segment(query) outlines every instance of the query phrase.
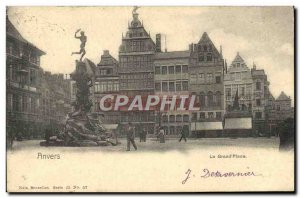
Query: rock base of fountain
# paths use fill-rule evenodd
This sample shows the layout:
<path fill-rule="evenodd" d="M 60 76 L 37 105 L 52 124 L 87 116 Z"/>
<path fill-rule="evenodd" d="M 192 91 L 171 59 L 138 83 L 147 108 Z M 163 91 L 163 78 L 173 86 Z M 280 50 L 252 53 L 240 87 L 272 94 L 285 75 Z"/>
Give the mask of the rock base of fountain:
<path fill-rule="evenodd" d="M 72 79 L 76 82 L 76 101 L 73 103 L 74 111 L 68 114 L 68 115 L 64 129 L 60 133 L 55 136 L 47 135 L 46 133 L 46 141 L 43 141 L 39 144 L 42 146 L 68 146 L 79 147 L 102 146 L 107 146 L 112 145 L 114 146 L 118 144 L 117 139 L 115 135 L 112 131 L 107 130 L 100 122 L 97 113 L 90 113 L 92 103 L 89 98 L 90 94 L 90 87 L 92 86 L 92 82 L 91 78 L 93 74 L 88 71 L 91 71 L 88 61 L 82 62 L 76 60 L 76 70 L 70 75 Z"/>

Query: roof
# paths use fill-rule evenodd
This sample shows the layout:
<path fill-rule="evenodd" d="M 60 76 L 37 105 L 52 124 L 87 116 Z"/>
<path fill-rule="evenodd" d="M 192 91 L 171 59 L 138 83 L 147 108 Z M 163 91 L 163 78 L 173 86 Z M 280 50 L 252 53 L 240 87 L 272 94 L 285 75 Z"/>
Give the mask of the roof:
<path fill-rule="evenodd" d="M 265 75 L 265 73 L 263 69 L 259 70 L 255 70 L 257 69 L 253 70 L 252 71 L 252 75 Z"/>
<path fill-rule="evenodd" d="M 42 54 L 45 55 L 46 53 L 40 49 L 35 46 L 24 38 L 11 22 L 7 16 L 6 18 L 6 35 L 11 37 L 21 42 L 29 45 L 34 48 Z"/>
<path fill-rule="evenodd" d="M 101 54 L 101 59 L 97 66 L 102 66 L 113 65 L 118 64 L 118 62 L 111 54 L 107 53 L 106 53 L 102 55 Z"/>
<path fill-rule="evenodd" d="M 199 42 L 197 43 L 206 42 L 211 42 L 212 44 L 212 42 L 207 33 L 205 32 L 204 32 Z"/>
<path fill-rule="evenodd" d="M 289 97 L 282 91 L 278 98 L 277 97 L 276 101 L 281 100 L 290 100 L 290 97 Z"/>
<path fill-rule="evenodd" d="M 188 50 L 186 51 L 177 51 L 167 52 L 163 52 L 155 53 L 155 59 L 169 59 L 184 58 L 189 58 L 190 56 L 190 51 Z"/>
<path fill-rule="evenodd" d="M 234 63 L 245 63 L 245 62 L 241 56 L 240 57 L 239 52 L 237 52 L 237 54 L 233 61 L 231 62 Z"/>
<path fill-rule="evenodd" d="M 225 118 L 225 122 L 224 129 L 252 129 L 252 118 Z"/>
<path fill-rule="evenodd" d="M 223 129 L 222 122 L 198 122 L 196 122 L 191 123 L 191 130 L 217 130 L 221 130 Z"/>

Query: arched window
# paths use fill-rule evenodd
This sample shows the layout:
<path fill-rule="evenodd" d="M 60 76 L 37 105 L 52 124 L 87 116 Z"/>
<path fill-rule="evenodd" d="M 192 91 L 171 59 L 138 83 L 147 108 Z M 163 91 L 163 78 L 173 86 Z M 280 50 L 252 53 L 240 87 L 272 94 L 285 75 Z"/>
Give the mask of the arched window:
<path fill-rule="evenodd" d="M 189 122 L 189 115 L 185 115 L 187 114 L 183 115 L 183 122 Z"/>
<path fill-rule="evenodd" d="M 169 122 L 175 122 L 175 116 L 174 115 L 170 115 L 169 118 Z"/>
<path fill-rule="evenodd" d="M 176 122 L 182 122 L 182 115 L 176 115 Z"/>
<path fill-rule="evenodd" d="M 217 91 L 215 96 L 216 98 L 216 104 L 217 106 L 221 106 L 221 92 L 219 91 Z"/>
<path fill-rule="evenodd" d="M 208 98 L 207 97 L 208 101 L 208 106 L 211 106 L 209 107 L 213 106 L 213 93 L 210 91 L 209 91 L 207 96 Z"/>
<path fill-rule="evenodd" d="M 206 106 L 205 99 L 205 94 L 206 93 L 202 92 L 200 94 L 200 108 Z"/>
<path fill-rule="evenodd" d="M 162 122 L 168 122 L 168 116 L 167 115 L 163 115 L 162 118 Z"/>

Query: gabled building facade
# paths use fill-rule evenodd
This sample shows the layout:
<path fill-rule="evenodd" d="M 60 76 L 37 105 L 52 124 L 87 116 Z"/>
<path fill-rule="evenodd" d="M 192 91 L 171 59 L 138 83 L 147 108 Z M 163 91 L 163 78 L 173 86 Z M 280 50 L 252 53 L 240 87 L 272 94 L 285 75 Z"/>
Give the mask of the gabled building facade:
<path fill-rule="evenodd" d="M 100 108 L 99 109 L 99 104 L 102 97 L 108 94 L 117 95 L 119 92 L 119 76 L 118 72 L 119 66 L 119 62 L 111 55 L 110 54 L 108 50 L 104 50 L 103 55 L 101 55 L 101 57 L 100 61 L 97 65 L 95 73 L 94 93 L 95 101 L 95 111 L 100 113 L 104 115 L 101 119 L 101 121 L 105 124 L 117 124 L 120 119 L 120 113 L 117 111 L 110 111 L 102 112 Z"/>
<path fill-rule="evenodd" d="M 140 95 L 144 97 L 154 93 L 154 78 L 153 63 L 155 51 L 155 44 L 151 38 L 149 33 L 145 29 L 142 23 L 138 17 L 138 13 L 132 12 L 133 18 L 129 25 L 127 33 L 122 38 L 122 43 L 119 49 L 119 61 L 120 65 L 119 69 L 120 93 L 129 97 L 130 99 L 136 95 Z M 154 111 L 121 111 L 121 123 L 126 123 L 131 122 L 135 124 L 139 124 L 144 127 L 148 128 L 150 133 L 154 133 L 154 126 L 155 120 Z"/>
<path fill-rule="evenodd" d="M 191 44 L 190 47 L 191 54 L 189 64 L 189 75 L 190 73 L 189 89 L 192 95 L 198 95 L 198 101 L 200 104 L 200 112 L 192 112 L 192 118 L 193 122 L 191 124 L 192 131 L 194 131 L 194 135 L 199 136 L 216 136 L 216 134 L 221 135 L 222 125 L 222 120 L 224 113 L 224 60 L 222 54 L 218 51 L 206 32 L 202 36 L 200 40 L 197 44 Z"/>

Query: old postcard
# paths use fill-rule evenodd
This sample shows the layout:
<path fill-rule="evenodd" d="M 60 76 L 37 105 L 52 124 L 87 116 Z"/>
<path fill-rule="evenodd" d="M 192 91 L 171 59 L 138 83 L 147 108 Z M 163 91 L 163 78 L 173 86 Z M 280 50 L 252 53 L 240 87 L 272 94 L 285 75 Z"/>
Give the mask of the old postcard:
<path fill-rule="evenodd" d="M 7 160 L 7 192 L 247 192 L 291 192 L 295 190 L 294 119 L 294 7 L 150 7 L 146 6 L 118 7 L 14 7 L 6 7 L 6 138 Z"/>

